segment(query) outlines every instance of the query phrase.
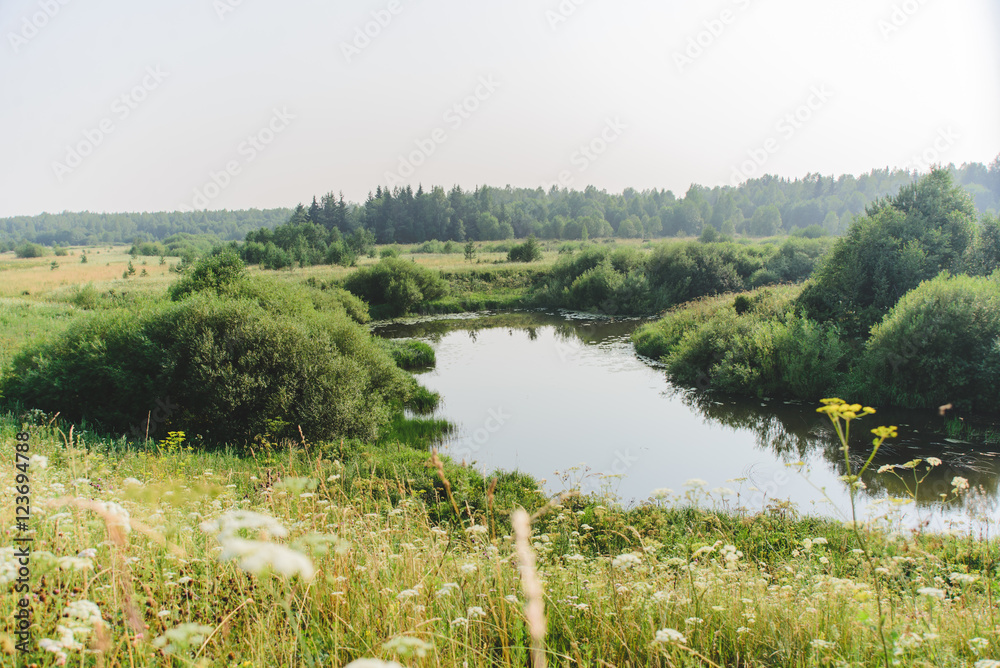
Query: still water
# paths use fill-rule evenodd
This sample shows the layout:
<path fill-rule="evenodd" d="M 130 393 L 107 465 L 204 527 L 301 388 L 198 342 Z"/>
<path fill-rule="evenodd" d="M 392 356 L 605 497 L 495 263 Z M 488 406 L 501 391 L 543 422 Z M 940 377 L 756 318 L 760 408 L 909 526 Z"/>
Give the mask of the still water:
<path fill-rule="evenodd" d="M 701 504 L 760 510 L 772 502 L 791 501 L 801 513 L 850 518 L 850 503 L 841 477 L 846 472 L 842 453 L 826 417 L 814 412 L 818 404 L 712 396 L 671 385 L 661 367 L 636 355 L 628 337 L 642 321 L 597 319 L 572 312 L 524 312 L 411 320 L 377 325 L 374 332 L 386 338 L 414 338 L 431 343 L 437 354 L 437 367 L 419 375 L 421 382 L 444 398 L 436 415 L 457 424 L 457 431 L 441 445 L 441 451 L 484 471 L 520 469 L 544 480 L 553 493 L 578 484 L 585 491 L 608 491 L 625 505 L 645 501 L 656 491 L 683 494 L 704 481 Z M 948 439 L 935 431 L 943 422 L 937 415 L 884 411 L 855 423 L 851 450 L 857 466 L 870 454 L 870 429 L 883 424 L 899 425 L 899 437 L 883 445 L 864 480 L 866 487 L 859 495 L 861 516 L 878 517 L 892 511 L 907 527 L 929 521 L 929 528 L 940 529 L 969 515 L 961 503 L 934 504 L 939 494 L 950 492 L 953 477 L 962 476 L 984 493 L 972 495 L 974 509 L 994 516 L 1000 457 L 984 445 Z M 909 498 L 907 484 L 890 473 L 876 474 L 877 468 L 932 456 L 941 458 L 944 464 L 930 471 L 919 487 L 919 504 L 900 505 L 892 500 Z M 913 470 L 897 470 L 913 490 Z"/>

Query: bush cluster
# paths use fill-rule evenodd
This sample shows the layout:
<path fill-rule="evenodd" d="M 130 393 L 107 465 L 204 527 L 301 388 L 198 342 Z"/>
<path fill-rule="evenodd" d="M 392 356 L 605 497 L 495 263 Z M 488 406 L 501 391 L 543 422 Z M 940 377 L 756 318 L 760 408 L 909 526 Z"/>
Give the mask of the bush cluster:
<path fill-rule="evenodd" d="M 397 258 L 391 257 L 382 259 L 375 265 L 360 268 L 350 275 L 342 284 L 345 289 L 364 300 L 372 307 L 380 307 L 379 312 L 389 316 L 398 316 L 411 312 L 422 303 L 443 297 L 447 291 L 447 284 L 438 273 L 419 266 L 413 262 Z"/>
<path fill-rule="evenodd" d="M 641 314 L 655 312 L 696 298 L 784 282 L 799 282 L 809 276 L 830 245 L 826 241 L 791 237 L 782 244 L 745 245 L 728 242 L 704 243 L 696 242 L 659 244 L 647 255 L 631 247 L 618 248 L 590 245 L 578 252 L 562 253 L 552 270 L 549 284 L 537 295 L 540 303 L 584 310 L 595 310 L 612 314 Z"/>
<path fill-rule="evenodd" d="M 25 349 L 16 358 L 2 388 L 5 395 L 42 410 L 61 411 L 70 418 L 98 424 L 109 430 L 142 436 L 149 412 L 168 406 L 161 428 L 176 424 L 215 443 L 245 444 L 257 435 L 297 436 L 299 425 L 311 440 L 354 437 L 372 440 L 406 404 L 425 411 L 436 403 L 436 396 L 425 391 L 395 363 L 391 354 L 356 321 L 368 318 L 362 303 L 340 290 L 320 290 L 261 277 L 245 277 L 240 259 L 222 253 L 199 263 L 172 291 L 175 303 L 100 312 L 74 324 L 64 335 Z"/>

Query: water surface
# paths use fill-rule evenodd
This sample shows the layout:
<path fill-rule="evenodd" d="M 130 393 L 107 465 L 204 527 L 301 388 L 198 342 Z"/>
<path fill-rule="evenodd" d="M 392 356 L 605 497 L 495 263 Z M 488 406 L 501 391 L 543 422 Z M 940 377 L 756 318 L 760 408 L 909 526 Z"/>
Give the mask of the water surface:
<path fill-rule="evenodd" d="M 442 451 L 483 471 L 520 469 L 544 480 L 552 492 L 579 483 L 585 491 L 609 491 L 625 504 L 639 503 L 668 488 L 679 495 L 703 482 L 712 503 L 759 510 L 774 502 L 792 501 L 800 512 L 849 518 L 850 502 L 840 477 L 846 472 L 842 453 L 825 417 L 815 412 L 817 404 L 716 397 L 672 385 L 659 365 L 636 355 L 628 337 L 642 321 L 596 319 L 576 313 L 521 313 L 410 320 L 378 325 L 375 333 L 388 338 L 415 338 L 429 342 L 437 351 L 437 368 L 420 375 L 421 383 L 443 396 L 437 416 L 453 421 L 459 428 L 442 446 Z M 974 487 L 983 487 L 985 501 L 991 502 L 997 491 L 1000 460 L 983 445 L 946 439 L 934 431 L 942 426 L 941 416 L 906 412 L 882 412 L 857 423 L 852 443 L 855 458 L 868 457 L 869 429 L 882 424 L 898 424 L 900 437 L 884 445 L 864 480 L 867 488 L 860 494 L 866 513 L 873 516 L 901 506 L 890 500 L 910 498 L 905 484 L 891 474 L 875 474 L 877 468 L 935 455 L 945 463 L 931 472 L 919 487 L 921 503 L 903 508 L 908 526 L 933 516 L 938 529 L 943 517 L 955 520 L 965 515 L 959 503 L 949 505 L 943 513 L 931 507 L 940 494 L 949 492 L 953 476 L 965 476 Z M 913 471 L 900 471 L 911 482 Z"/>

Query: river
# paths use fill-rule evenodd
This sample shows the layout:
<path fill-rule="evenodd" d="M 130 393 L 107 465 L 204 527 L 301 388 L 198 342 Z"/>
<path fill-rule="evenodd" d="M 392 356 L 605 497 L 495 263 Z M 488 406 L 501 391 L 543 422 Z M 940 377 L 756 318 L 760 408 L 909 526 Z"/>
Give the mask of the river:
<path fill-rule="evenodd" d="M 578 486 L 584 491 L 608 493 L 627 506 L 655 498 L 754 512 L 788 501 L 801 513 L 850 519 L 850 501 L 842 477 L 846 471 L 842 451 L 826 417 L 816 412 L 817 403 L 711 396 L 697 390 L 674 386 L 655 362 L 638 357 L 629 340 L 631 333 L 643 321 L 601 319 L 579 313 L 536 311 L 412 319 L 377 324 L 373 332 L 386 338 L 412 338 L 428 342 L 436 349 L 437 367 L 418 375 L 422 384 L 441 394 L 443 401 L 435 415 L 453 422 L 458 430 L 440 445 L 442 452 L 486 472 L 497 469 L 525 471 L 542 480 L 551 493 Z M 905 527 L 923 524 L 934 531 L 962 525 L 970 514 L 996 515 L 995 502 L 1000 474 L 1000 458 L 996 449 L 941 436 L 942 418 L 935 413 L 883 411 L 854 423 L 851 454 L 856 467 L 871 453 L 871 428 L 884 424 L 898 425 L 899 437 L 884 444 L 863 479 L 865 488 L 858 492 L 859 519 L 887 517 Z M 949 494 L 954 476 L 966 477 L 974 490 L 968 502 L 938 503 L 940 493 Z M 878 468 L 933 456 L 943 460 L 939 467 L 877 473 Z M 919 503 L 902 504 L 917 487 Z"/>

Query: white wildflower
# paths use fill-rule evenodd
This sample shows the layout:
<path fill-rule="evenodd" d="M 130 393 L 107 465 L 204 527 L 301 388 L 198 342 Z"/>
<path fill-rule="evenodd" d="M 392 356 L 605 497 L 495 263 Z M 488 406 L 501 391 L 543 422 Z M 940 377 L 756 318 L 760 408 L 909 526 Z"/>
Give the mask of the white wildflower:
<path fill-rule="evenodd" d="M 46 456 L 34 454 L 29 458 L 29 467 L 36 467 L 40 469 L 45 469 L 48 465 L 48 459 Z"/>
<path fill-rule="evenodd" d="M 988 639 L 980 637 L 975 637 L 968 640 L 968 644 L 970 649 L 974 655 L 979 656 L 980 652 L 988 648 L 990 644 Z"/>
<path fill-rule="evenodd" d="M 930 466 L 935 467 L 942 465 L 942 459 L 935 457 L 928 457 L 926 460 Z"/>
<path fill-rule="evenodd" d="M 449 582 L 444 584 L 436 593 L 435 596 L 439 598 L 450 595 L 453 590 L 459 589 L 459 585 L 453 582 Z"/>
<path fill-rule="evenodd" d="M 177 654 L 201 645 L 213 631 L 213 627 L 195 623 L 185 623 L 168 630 L 162 635 L 153 640 L 153 646 L 160 648 L 166 655 Z"/>
<path fill-rule="evenodd" d="M 405 589 L 398 593 L 396 597 L 397 600 L 402 601 L 415 597 L 419 595 L 419 591 L 415 589 Z"/>
<path fill-rule="evenodd" d="M 241 569 L 257 575 L 270 570 L 285 577 L 301 576 L 304 580 L 311 580 L 315 574 L 315 569 L 310 558 L 303 554 L 284 546 L 261 541 L 254 541 L 233 537 L 229 537 L 222 540 L 223 549 L 218 558 L 222 561 L 238 558 Z"/>
<path fill-rule="evenodd" d="M 687 645 L 687 638 L 680 632 L 671 628 L 665 628 L 657 631 L 655 635 L 655 643 L 668 644 Z"/>
<path fill-rule="evenodd" d="M 467 608 L 467 614 L 468 618 L 473 619 L 484 617 L 486 616 L 486 611 L 481 607 L 477 606 L 473 606 Z"/>
<path fill-rule="evenodd" d="M 684 484 L 685 487 L 690 487 L 695 489 L 707 487 L 708 483 L 701 479 L 697 478 L 688 479 Z"/>
<path fill-rule="evenodd" d="M 641 564 L 641 558 L 632 553 L 625 553 L 614 558 L 612 562 L 612 567 L 617 569 L 624 570 L 632 568 Z"/>
<path fill-rule="evenodd" d="M 933 598 L 944 599 L 946 594 L 944 590 L 938 588 L 930 587 L 922 587 L 917 590 L 917 593 L 922 596 Z"/>
<path fill-rule="evenodd" d="M 386 651 L 391 651 L 402 657 L 414 656 L 421 658 L 425 657 L 434 646 L 431 644 L 413 636 L 401 635 L 394 637 L 382 645 Z"/>
<path fill-rule="evenodd" d="M 250 530 L 257 531 L 271 537 L 284 537 L 288 535 L 287 529 L 276 519 L 265 514 L 242 510 L 234 510 L 226 513 L 214 520 L 204 522 L 199 526 L 205 533 L 215 533 L 218 537 L 235 536 L 240 530 Z"/>

